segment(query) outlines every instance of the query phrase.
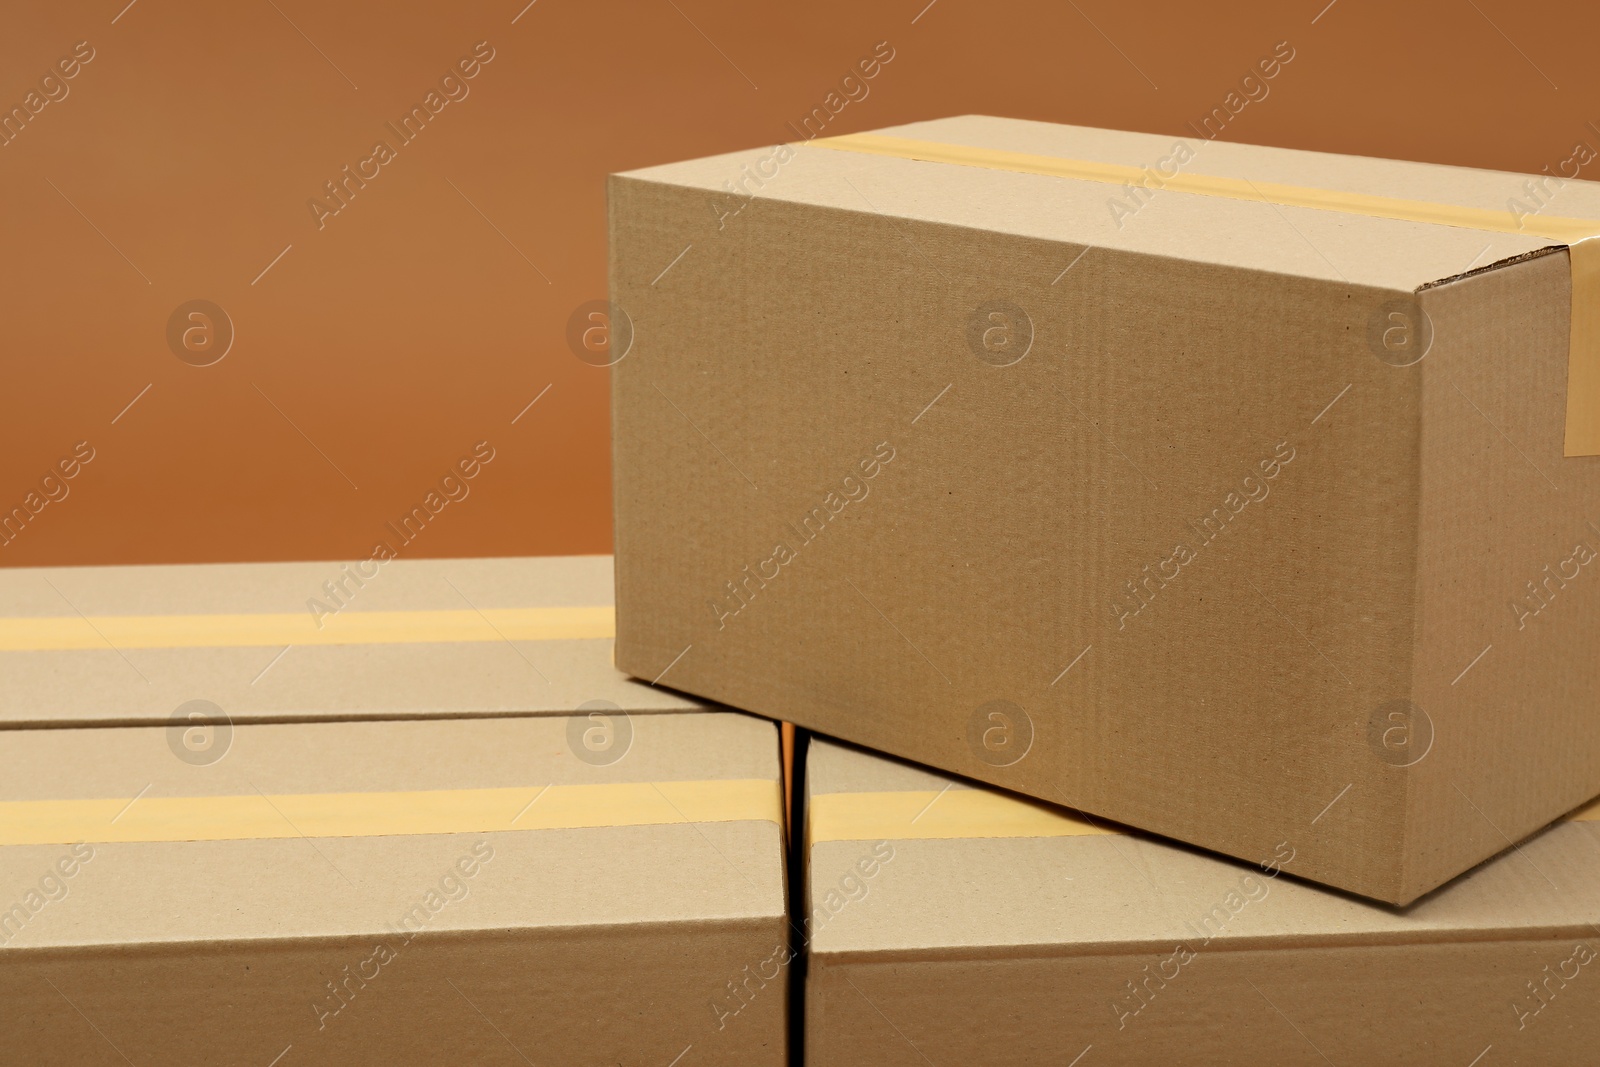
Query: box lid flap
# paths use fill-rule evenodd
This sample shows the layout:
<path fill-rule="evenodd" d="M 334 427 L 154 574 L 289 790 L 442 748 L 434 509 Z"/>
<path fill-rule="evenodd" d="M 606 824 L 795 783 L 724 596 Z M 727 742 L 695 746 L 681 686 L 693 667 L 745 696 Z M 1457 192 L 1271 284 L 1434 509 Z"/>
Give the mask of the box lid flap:
<path fill-rule="evenodd" d="M 778 741 L 774 725 L 735 712 L 610 718 L 537 718 L 245 725 L 235 728 L 222 757 L 206 764 L 185 760 L 166 729 L 150 727 L 12 731 L 0 753 L 0 950 L 131 943 L 198 942 L 676 923 L 739 923 L 783 916 Z M 585 745 L 584 733 L 597 728 L 612 731 L 603 755 Z M 425 832 L 402 832 L 408 820 Z"/>
<path fill-rule="evenodd" d="M 1410 292 L 1494 264 L 1563 245 L 1530 232 L 1505 233 L 1190 193 L 1165 185 L 1176 178 L 1196 175 L 1442 204 L 1516 216 L 1518 202 L 1536 219 L 1540 203 L 1565 218 L 1600 220 L 1600 184 L 1463 168 L 981 116 L 963 116 L 891 127 L 872 132 L 901 139 L 1137 168 L 1144 187 L 828 149 L 825 141 L 741 152 L 628 172 L 624 177 L 701 189 L 735 205 L 751 197 L 974 228 L 1077 245 Z M 1530 198 L 1525 183 L 1547 182 L 1543 200 Z"/>
<path fill-rule="evenodd" d="M 1380 943 L 1555 936 L 1565 931 L 1591 932 L 1600 912 L 1600 810 L 1556 826 L 1406 908 L 1396 908 L 1295 881 L 1292 840 L 1258 865 L 1244 864 L 1055 809 L 1052 818 L 1078 827 L 984 829 L 946 817 L 951 830 L 929 831 L 941 804 L 974 792 L 1032 811 L 1046 806 L 842 745 L 814 742 L 807 761 L 810 852 L 809 884 L 815 934 L 811 947 L 817 955 L 982 954 L 990 950 L 1077 954 L 1188 944 L 1191 949 L 1320 943 Z M 838 834 L 818 824 L 827 797 L 850 797 L 853 807 L 877 809 L 877 823 Z M 895 854 L 869 883 L 863 883 L 854 865 L 877 837 L 890 842 Z M 883 804 L 882 797 L 914 792 L 916 804 Z"/>
<path fill-rule="evenodd" d="M 634 713 L 704 710 L 707 703 L 631 679 L 612 666 L 613 604 L 611 556 L 593 556 L 0 569 L 0 599 L 8 613 L 0 622 L 0 727 L 165 724 L 191 701 L 203 701 L 233 722 L 570 713 L 589 701 L 603 701 Z"/>

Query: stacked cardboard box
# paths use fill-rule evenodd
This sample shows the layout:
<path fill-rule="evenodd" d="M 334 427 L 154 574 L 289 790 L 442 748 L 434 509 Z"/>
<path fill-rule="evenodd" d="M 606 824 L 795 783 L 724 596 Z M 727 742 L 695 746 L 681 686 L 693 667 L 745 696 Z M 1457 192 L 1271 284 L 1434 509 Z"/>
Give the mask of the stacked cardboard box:
<path fill-rule="evenodd" d="M 1258 866 L 1233 862 L 855 749 L 815 741 L 806 764 L 806 927 L 810 936 L 805 1016 L 807 1060 L 832 1067 L 939 1063 L 1084 1064 L 1214 1063 L 1356 1064 L 1578 1063 L 1592 1058 L 1600 999 L 1600 834 L 1600 803 L 1574 814 L 1506 859 L 1483 866 L 1408 909 L 1399 910 L 1298 882 L 1296 845 L 1290 840 Z"/>
<path fill-rule="evenodd" d="M 630 673 L 949 772 L 1088 813 L 1070 826 L 1131 825 L 1250 864 L 1117 833 L 1004 841 L 982 828 L 902 848 L 887 830 L 840 832 L 812 809 L 811 903 L 884 885 L 813 934 L 806 1055 L 817 1062 L 1064 1062 L 1092 1043 L 1124 1062 L 1241 1057 L 1321 1062 L 1319 1046 L 1370 1062 L 1469 1062 L 1490 1044 L 1522 1063 L 1574 1052 L 1600 1035 L 1594 1004 L 1581 979 L 1595 929 L 1596 839 L 1585 823 L 1543 828 L 1600 794 L 1600 584 L 1600 204 L 1600 185 L 1572 180 L 1529 202 L 1525 176 L 968 116 L 650 168 L 611 179 L 612 318 L 628 322 L 632 346 L 613 374 L 619 664 Z M 1201 954 L 1211 979 L 1186 980 L 1184 923 L 1215 897 L 1249 904 Z M 1093 1036 L 1121 995 L 1144 1044 Z M 921 779 L 914 793 L 951 789 L 918 823 L 992 795 Z M 823 748 L 816 776 L 844 775 L 842 750 Z M 879 794 L 864 756 L 851 791 Z M 1164 982 L 1165 1020 L 1141 998 Z M 1271 906 L 1249 903 L 1249 886 L 1271 888 Z M 1439 887 L 1514 847 L 1458 885 Z"/>
<path fill-rule="evenodd" d="M 609 559 L 391 563 L 336 616 L 317 621 L 305 602 L 336 564 L 25 570 L 0 575 L 15 616 L 0 623 L 4 687 L 0 752 L 0 1060 L 32 1064 L 300 1064 L 673 1062 L 778 1065 L 786 1060 L 786 893 L 777 730 L 770 724 L 631 681 L 610 665 Z"/>

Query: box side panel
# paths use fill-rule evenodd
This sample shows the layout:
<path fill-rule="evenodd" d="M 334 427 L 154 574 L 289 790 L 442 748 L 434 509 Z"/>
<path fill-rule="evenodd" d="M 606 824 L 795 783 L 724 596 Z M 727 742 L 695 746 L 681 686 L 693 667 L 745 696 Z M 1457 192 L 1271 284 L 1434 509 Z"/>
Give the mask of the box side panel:
<path fill-rule="evenodd" d="M 1530 1065 L 1587 1061 L 1600 1031 L 1600 940 L 1553 936 L 1547 940 L 1186 953 L 1180 945 L 1152 954 L 1077 957 L 839 962 L 826 956 L 813 961 L 806 993 L 809 1061 L 823 1067 L 921 1067 L 931 1063 L 999 1063 L 1027 1067 L 1083 1062 L 1131 1067 L 1156 1063 L 1266 1063 L 1323 1067 L 1329 1063 L 1412 1065 L 1472 1062 L 1491 1046 L 1495 1063 Z"/>
<path fill-rule="evenodd" d="M 784 937 L 781 920 L 759 924 L 605 928 L 534 935 L 524 932 L 477 936 L 386 936 L 291 943 L 232 943 L 180 952 L 130 945 L 116 949 L 62 953 L 0 951 L 0 1042 L 6 1061 L 48 1067 L 124 1067 L 128 1063 L 164 1063 L 176 1067 L 287 1063 L 351 1066 L 405 1063 L 544 1064 L 667 1063 L 692 1044 L 697 1062 L 733 1066 L 785 1064 L 785 971 L 746 997 L 738 1014 L 718 1016 L 713 1006 L 730 997 L 725 985 L 770 958 Z"/>
<path fill-rule="evenodd" d="M 1600 791 L 1600 572 L 1600 457 L 1563 458 L 1570 285 L 1568 256 L 1554 253 L 1420 293 L 1434 338 L 1426 360 L 1396 375 L 1420 376 L 1424 388 L 1419 628 L 1413 716 L 1419 731 L 1413 755 L 1407 896 L 1426 891 L 1465 867 L 1512 844 Z"/>
<path fill-rule="evenodd" d="M 620 667 L 637 675 L 930 764 L 1257 861 L 1294 839 L 1305 875 L 1383 898 L 1397 893 L 1403 786 L 1366 748 L 1371 710 L 1409 686 L 1415 549 L 1417 390 L 1394 387 L 1370 345 L 1369 325 L 1393 293 L 1059 244 L 756 199 L 662 274 L 711 216 L 700 192 L 623 179 L 614 184 L 614 291 L 635 323 L 634 351 L 614 369 Z"/>

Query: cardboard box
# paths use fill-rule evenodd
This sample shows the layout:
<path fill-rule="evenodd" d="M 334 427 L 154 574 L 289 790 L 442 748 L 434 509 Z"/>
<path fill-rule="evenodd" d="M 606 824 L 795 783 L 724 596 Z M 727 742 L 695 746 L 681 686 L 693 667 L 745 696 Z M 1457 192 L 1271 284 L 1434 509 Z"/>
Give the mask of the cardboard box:
<path fill-rule="evenodd" d="M 624 757 L 598 763 L 573 735 L 591 722 L 563 717 L 240 725 L 226 759 L 200 766 L 174 754 L 161 727 L 8 731 L 0 755 L 0 1060 L 31 1065 L 480 1063 L 485 1064 L 781 1064 L 786 1062 L 786 921 L 777 732 L 769 722 L 730 713 L 639 716 Z"/>
<path fill-rule="evenodd" d="M 705 703 L 630 679 L 612 665 L 612 561 L 607 556 L 569 557 L 0 569 L 0 600 L 8 617 L 0 618 L 0 727 L 173 723 L 181 728 L 262 721 L 570 713 L 581 708 L 629 714 L 705 710 Z"/>
<path fill-rule="evenodd" d="M 1253 861 L 1293 836 L 1303 876 L 1388 901 L 1406 903 L 1600 793 L 1600 449 L 1600 241 L 1600 187 L 1590 183 L 969 116 L 620 174 L 611 181 L 612 296 L 632 326 L 632 348 L 613 370 L 619 667 L 687 691 Z"/>
<path fill-rule="evenodd" d="M 820 1067 L 926 1067 L 926 1063 L 1082 1064 L 1222 1063 L 1325 1064 L 1536 1064 L 1591 1062 L 1600 1027 L 1600 806 L 1592 807 L 1403 910 L 1298 882 L 1298 840 L 1288 838 L 1258 866 L 1214 857 L 854 749 L 814 741 L 808 767 L 806 1059 Z"/>

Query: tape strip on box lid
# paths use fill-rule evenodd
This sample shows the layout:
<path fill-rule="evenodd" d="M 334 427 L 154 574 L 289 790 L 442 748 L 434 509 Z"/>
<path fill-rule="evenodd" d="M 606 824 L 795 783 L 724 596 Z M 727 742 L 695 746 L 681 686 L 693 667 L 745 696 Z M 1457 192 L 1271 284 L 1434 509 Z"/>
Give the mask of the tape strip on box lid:
<path fill-rule="evenodd" d="M 614 638 L 615 616 L 612 606 L 566 606 L 503 609 L 348 611 L 319 620 L 307 612 L 287 613 L 25 617 L 0 618 L 0 651 L 38 651 L 226 647 L 247 647 L 567 640 Z"/>
<path fill-rule="evenodd" d="M 444 790 L 312 794 L 142 797 L 130 802 L 124 799 L 57 799 L 0 802 L 0 845 L 206 841 L 334 837 L 370 837 L 750 821 L 782 822 L 780 784 L 773 778 L 678 781 L 577 784 Z"/>

